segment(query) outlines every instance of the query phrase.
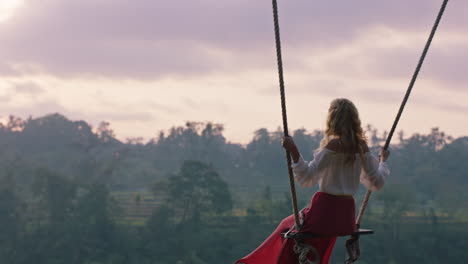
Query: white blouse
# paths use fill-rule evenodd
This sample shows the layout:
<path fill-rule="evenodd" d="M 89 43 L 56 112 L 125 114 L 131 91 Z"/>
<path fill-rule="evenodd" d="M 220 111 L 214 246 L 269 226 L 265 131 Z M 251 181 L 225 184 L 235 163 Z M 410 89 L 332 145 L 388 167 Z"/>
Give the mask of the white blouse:
<path fill-rule="evenodd" d="M 301 155 L 297 163 L 293 163 L 292 166 L 295 177 L 302 187 L 309 187 L 318 184 L 320 191 L 336 195 L 353 195 L 357 193 L 360 182 L 371 191 L 376 191 L 383 187 L 384 183 L 390 172 L 386 163 L 378 161 L 376 157 L 369 152 L 364 153 L 362 162 L 358 153 L 356 159 L 352 165 L 345 163 L 345 155 L 325 148 L 314 154 L 314 159 L 310 162 L 305 161 Z"/>

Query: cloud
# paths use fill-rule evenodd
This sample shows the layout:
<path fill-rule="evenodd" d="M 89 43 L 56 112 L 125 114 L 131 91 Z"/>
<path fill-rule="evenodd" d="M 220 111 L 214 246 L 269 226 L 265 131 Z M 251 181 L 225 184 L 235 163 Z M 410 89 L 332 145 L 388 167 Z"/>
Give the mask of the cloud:
<path fill-rule="evenodd" d="M 110 120 L 118 122 L 139 122 L 154 121 L 155 117 L 150 113 L 148 112 L 138 111 L 134 111 L 132 112 L 101 112 L 89 114 L 86 114 L 89 116 L 87 120 L 91 119 L 92 117 L 92 120 Z"/>
<path fill-rule="evenodd" d="M 36 83 L 32 82 L 14 82 L 13 85 L 13 91 L 16 93 L 21 94 L 25 94 L 29 95 L 34 96 L 41 94 L 45 92 L 45 90 Z"/>
<path fill-rule="evenodd" d="M 53 113 L 59 113 L 73 119 L 81 119 L 95 124 L 104 120 L 114 122 L 127 122 L 125 123 L 154 121 L 155 117 L 153 113 L 139 109 L 124 111 L 112 111 L 108 110 L 96 111 L 92 111 L 88 112 L 75 110 L 64 105 L 58 101 L 53 99 L 47 99 L 41 100 L 32 101 L 25 105 L 5 104 L 0 105 L 0 112 L 6 113 L 25 118 L 30 116 L 37 117 Z"/>
<path fill-rule="evenodd" d="M 225 113 L 229 111 L 229 107 L 226 104 L 209 100 L 197 100 L 197 101 L 187 97 L 183 97 L 185 98 L 182 98 L 183 106 L 191 110 L 205 109 L 211 111 L 215 111 L 219 113 Z"/>
<path fill-rule="evenodd" d="M 449 84 L 445 86 L 451 89 L 458 89 L 462 86 L 468 84 L 468 77 L 465 72 L 468 68 L 468 33 L 461 38 L 456 35 L 442 35 L 443 39 L 434 39 L 433 43 L 428 52 L 418 78 L 422 78 L 442 83 Z M 368 65 L 365 67 L 368 73 L 376 77 L 391 79 L 408 79 L 408 84 L 414 72 L 426 42 L 425 36 L 418 37 L 411 39 L 411 33 L 402 33 L 395 32 L 393 38 L 407 38 L 412 45 L 406 45 L 396 44 L 381 48 L 361 50 L 368 54 Z M 355 56 L 362 58 L 362 54 Z M 391 35 L 388 39 L 392 39 Z"/>
<path fill-rule="evenodd" d="M 24 116 L 60 112 L 71 118 L 84 119 L 94 124 L 106 119 L 127 135 L 146 133 L 149 121 L 165 128 L 186 120 L 210 119 L 233 127 L 232 135 L 239 138 L 246 121 L 250 127 L 264 126 L 275 127 L 281 123 L 271 111 L 278 111 L 278 85 L 271 5 L 269 1 L 231 0 L 40 0 L 26 0 L 26 4 L 6 23 L 0 23 L 0 77 L 15 87 L 0 95 L 0 111 Z M 359 103 L 376 125 L 386 125 L 377 112 L 393 111 L 400 103 L 441 3 L 439 0 L 387 1 L 358 0 L 352 1 L 280 1 L 279 5 L 286 89 L 292 120 L 300 127 L 304 121 L 293 117 L 302 115 L 302 105 L 315 112 L 325 109 L 331 97 L 347 97 Z M 416 93 L 427 88 L 433 98 L 420 101 L 411 99 L 417 110 L 446 113 L 466 113 L 466 107 L 439 96 L 449 92 L 459 93 L 461 100 L 466 97 L 468 48 L 468 1 L 451 1 L 433 43 L 416 85 Z M 237 121 L 241 117 L 250 120 Z"/>
<path fill-rule="evenodd" d="M 460 115 L 465 116 L 468 111 L 468 106 L 465 104 L 461 104 L 455 100 L 455 101 L 450 97 L 445 97 L 425 95 L 420 95 L 411 99 L 413 103 L 426 108 L 435 109 L 440 110 L 438 111 L 448 112 L 452 114 L 456 114 Z"/>
<path fill-rule="evenodd" d="M 66 108 L 54 100 L 43 100 L 45 101 L 32 102 L 26 105 L 18 105 L 12 104 L 8 105 L 4 104 L 0 105 L 0 111 L 4 113 L 11 114 L 17 116 L 23 117 L 25 118 L 31 116 L 41 116 L 52 113 L 60 113 L 67 116 L 71 116 L 75 113 Z"/>
<path fill-rule="evenodd" d="M 6 95 L 0 95 L 0 102 L 2 103 L 6 103 L 10 102 L 12 98 L 11 97 L 9 94 L 4 94 Z"/>
<path fill-rule="evenodd" d="M 154 110 L 164 112 L 167 114 L 177 114 L 181 112 L 182 111 L 178 108 L 177 107 L 164 104 L 157 103 L 151 102 L 141 102 L 141 105 L 145 105 L 149 107 L 147 108 Z"/>
<path fill-rule="evenodd" d="M 14 81 L 16 82 L 10 81 L 12 82 L 5 82 L 2 84 L 4 93 L 0 95 L 0 102 L 4 105 L 12 102 L 20 97 L 28 96 L 30 101 L 32 99 L 37 101 L 37 97 L 45 92 L 45 90 L 37 84 L 33 82 L 27 81 Z"/>
<path fill-rule="evenodd" d="M 453 45 L 445 50 L 439 49 L 435 50 L 431 56 L 433 57 L 428 59 L 428 64 L 425 70 L 427 76 L 434 80 L 447 83 L 446 88 L 466 91 L 468 83 L 468 76 L 467 72 L 468 68 L 468 40 L 462 45 Z"/>
<path fill-rule="evenodd" d="M 217 72 L 232 72 L 257 68 L 274 70 L 275 64 L 271 7 L 269 2 L 244 0 L 234 1 L 222 0 L 174 1 L 130 0 L 54 0 L 30 1 L 17 14 L 10 23 L 0 24 L 0 40 L 2 44 L 0 72 L 11 74 L 18 72 L 29 73 L 39 71 L 65 78 L 86 78 L 98 76 L 110 78 L 157 79 L 169 76 L 181 77 L 202 75 Z M 333 52 L 335 48 L 351 42 L 371 27 L 378 25 L 398 30 L 418 32 L 428 32 L 440 5 L 440 1 L 431 0 L 405 1 L 401 0 L 381 2 L 367 0 L 331 2 L 302 1 L 280 2 L 280 15 L 285 55 L 290 67 L 302 67 L 301 56 L 296 50 L 313 54 L 326 47 L 325 52 Z M 443 30 L 466 33 L 466 19 L 463 10 L 468 10 L 468 2 L 456 1 L 449 4 L 446 18 L 441 26 Z"/>
<path fill-rule="evenodd" d="M 395 104 L 396 102 L 400 102 L 403 99 L 405 91 L 388 90 L 380 88 L 381 87 L 369 87 L 367 88 L 358 88 L 356 92 L 356 94 L 360 96 L 359 97 L 372 102 L 382 104 Z"/>
<path fill-rule="evenodd" d="M 16 70 L 10 65 L 9 64 L 0 62 L 0 77 L 6 77 L 17 76 L 21 75 L 21 72 L 19 72 Z M 5 54 L 3 57 L 7 57 Z"/>

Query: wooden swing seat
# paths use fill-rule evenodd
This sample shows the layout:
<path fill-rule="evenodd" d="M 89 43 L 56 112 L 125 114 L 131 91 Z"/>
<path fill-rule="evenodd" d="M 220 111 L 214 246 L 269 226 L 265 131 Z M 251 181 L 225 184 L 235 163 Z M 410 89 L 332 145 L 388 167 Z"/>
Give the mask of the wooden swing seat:
<path fill-rule="evenodd" d="M 323 235 L 314 233 L 302 232 L 297 232 L 293 230 L 295 229 L 292 229 L 287 232 L 282 233 L 283 238 L 285 239 L 292 238 L 301 239 L 314 238 L 323 237 L 327 237 L 327 235 Z M 374 234 L 374 231 L 369 229 L 358 229 L 357 231 L 350 235 L 353 236 L 357 236 Z"/>

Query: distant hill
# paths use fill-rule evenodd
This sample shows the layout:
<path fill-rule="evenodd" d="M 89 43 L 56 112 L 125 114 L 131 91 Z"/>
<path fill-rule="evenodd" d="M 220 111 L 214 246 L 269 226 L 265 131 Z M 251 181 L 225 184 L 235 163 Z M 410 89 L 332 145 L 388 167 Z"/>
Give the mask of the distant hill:
<path fill-rule="evenodd" d="M 36 168 L 45 167 L 81 182 L 103 181 L 116 190 L 131 190 L 147 188 L 152 182 L 176 172 L 184 160 L 198 160 L 213 164 L 228 183 L 240 195 L 254 192 L 269 185 L 274 193 L 288 192 L 287 173 L 283 150 L 280 145 L 281 131 L 269 131 L 263 128 L 256 130 L 252 139 L 246 146 L 227 142 L 223 135 L 223 125 L 219 124 L 198 122 L 188 122 L 185 126 L 175 127 L 146 142 L 134 139 L 123 142 L 116 139 L 109 123 L 103 121 L 95 130 L 85 121 L 73 121 L 60 114 L 56 113 L 41 117 L 24 120 L 11 116 L 6 124 L 0 124 L 0 162 L 6 170 L 14 167 L 19 182 L 30 182 Z M 462 186 L 468 185 L 468 178 L 466 174 L 468 170 L 468 137 L 453 139 L 435 128 L 428 134 L 415 134 L 408 138 L 401 138 L 399 143 L 391 147 L 392 154 L 389 161 L 392 172 L 389 181 L 397 184 L 424 185 L 420 191 L 426 191 L 428 182 L 436 184 L 434 191 L 446 183 Z M 301 129 L 293 132 L 294 137 L 304 157 L 310 160 L 323 135 L 321 131 L 308 132 Z M 385 139 L 374 129 L 369 126 L 367 132 L 372 149 L 376 150 Z"/>

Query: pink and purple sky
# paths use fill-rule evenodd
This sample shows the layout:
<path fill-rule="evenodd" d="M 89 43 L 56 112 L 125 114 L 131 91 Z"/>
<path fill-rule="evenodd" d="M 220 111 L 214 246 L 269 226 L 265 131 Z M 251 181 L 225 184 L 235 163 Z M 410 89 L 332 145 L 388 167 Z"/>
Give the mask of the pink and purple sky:
<path fill-rule="evenodd" d="M 143 136 L 147 138 L 156 136 L 158 131 L 190 121 L 210 121 L 225 124 L 225 135 L 230 141 L 244 143 L 250 140 L 254 130 L 264 127 L 274 130 L 281 125 L 281 115 L 271 5 L 271 1 L 252 0 L 43 0 L 0 0 L 0 108 L 2 119 L 9 114 L 38 117 L 50 113 L 59 112 L 74 120 L 82 119 L 96 125 L 103 120 L 109 121 L 119 138 Z M 329 101 L 337 97 L 347 97 L 354 101 L 360 111 L 363 123 L 373 125 L 382 130 L 390 128 L 442 1 L 436 0 L 405 0 L 383 1 L 366 0 L 344 1 L 279 0 L 279 5 L 288 111 L 290 128 L 323 129 Z M 398 129 L 408 133 L 427 133 L 431 127 L 437 127 L 455 137 L 468 135 L 468 1 L 450 1 Z"/>

